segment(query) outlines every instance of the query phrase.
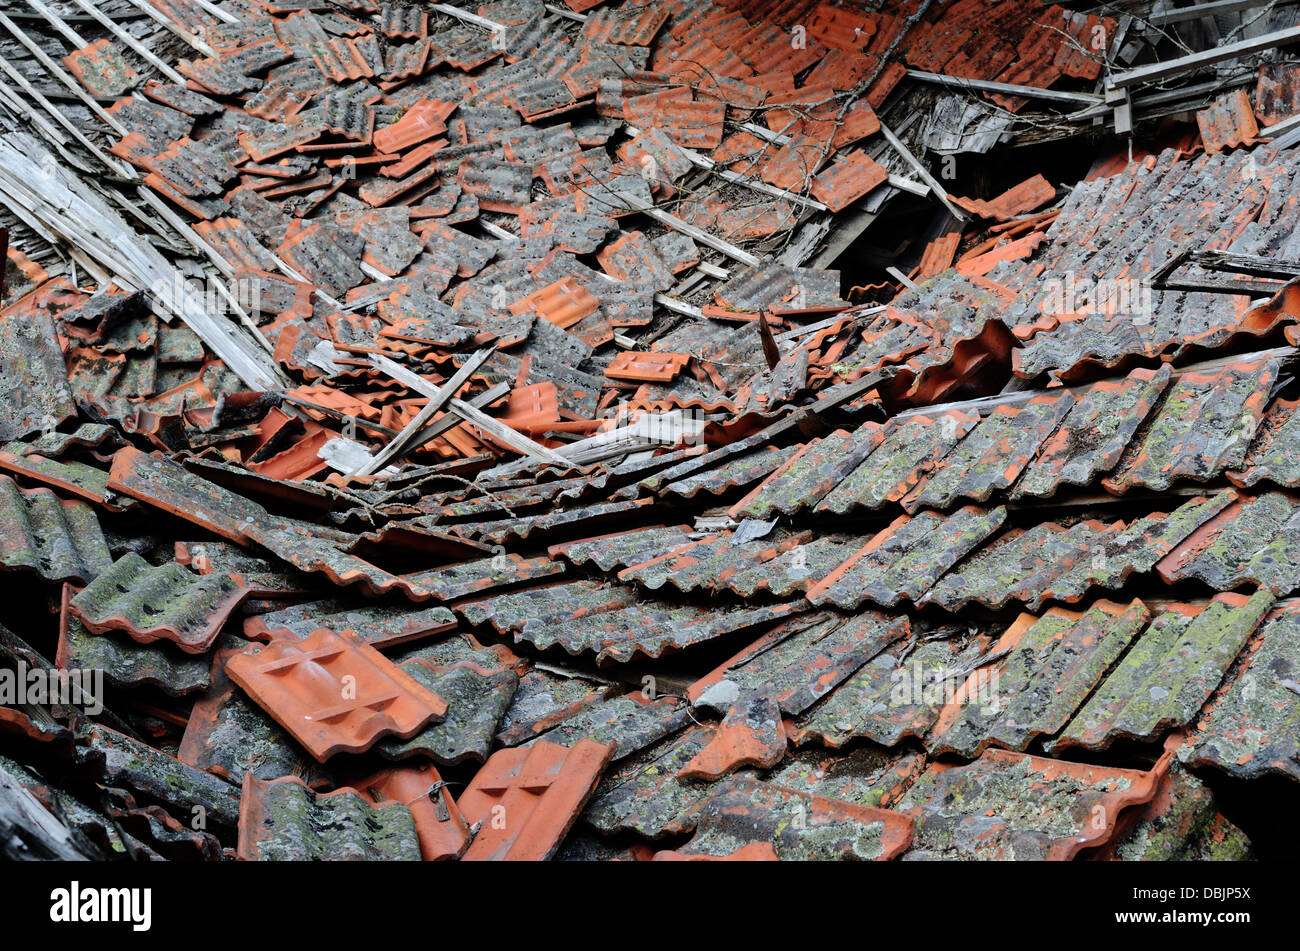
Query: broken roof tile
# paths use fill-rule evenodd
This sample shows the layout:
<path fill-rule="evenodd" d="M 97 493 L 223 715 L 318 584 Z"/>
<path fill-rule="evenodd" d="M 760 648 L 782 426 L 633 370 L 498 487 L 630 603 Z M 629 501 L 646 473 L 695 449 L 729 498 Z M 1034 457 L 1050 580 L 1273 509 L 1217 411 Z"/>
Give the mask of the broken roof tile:
<path fill-rule="evenodd" d="M 617 761 L 655 743 L 684 726 L 690 717 L 680 698 L 649 699 L 641 692 L 607 698 L 597 703 L 583 706 L 562 719 L 551 717 L 534 725 L 534 730 L 545 727 L 539 736 L 528 739 L 525 746 L 540 742 L 569 744 L 585 739 L 612 746 L 611 761 Z"/>
<path fill-rule="evenodd" d="M 738 690 L 755 689 L 765 684 L 771 686 L 782 711 L 795 716 L 803 712 L 891 644 L 909 633 L 907 618 L 890 618 L 870 610 L 850 618 L 820 613 L 782 623 L 689 687 L 686 696 L 696 705 L 715 705 L 720 697 L 728 706 Z"/>
<path fill-rule="evenodd" d="M 435 767 L 425 764 L 420 766 L 398 767 L 382 771 L 355 783 L 354 787 L 363 798 L 375 805 L 391 802 L 403 804 L 410 810 L 419 841 L 423 861 L 439 861 L 459 858 L 468 846 L 471 838 L 471 831 Z"/>
<path fill-rule="evenodd" d="M 75 460 L 58 461 L 36 453 L 26 443 L 9 443 L 4 445 L 23 454 L 17 454 L 0 448 L 0 468 L 27 481 L 37 482 L 58 490 L 68 496 L 97 505 L 110 511 L 122 510 L 123 504 L 106 501 L 108 477 L 107 471 Z"/>
<path fill-rule="evenodd" d="M 882 441 L 856 469 L 850 473 L 817 504 L 815 511 L 836 514 L 845 514 L 858 508 L 878 508 L 890 501 L 900 501 L 979 421 L 978 414 L 948 411 L 933 415 L 921 415 L 892 421 L 887 424 Z"/>
<path fill-rule="evenodd" d="M 534 173 L 530 165 L 513 162 L 487 155 L 475 155 L 467 158 L 460 165 L 457 172 L 457 179 L 464 193 L 475 196 L 481 209 L 517 214 L 520 208 L 531 202 L 530 190 Z"/>
<path fill-rule="evenodd" d="M 1234 363 L 1217 372 L 1186 373 L 1172 387 L 1147 428 L 1130 445 L 1112 474 L 1101 482 L 1108 490 L 1121 493 L 1138 486 L 1162 491 L 1179 478 L 1204 481 L 1227 469 L 1240 468 L 1264 413 L 1278 366 L 1272 360 L 1253 363 Z"/>
<path fill-rule="evenodd" d="M 209 825 L 234 830 L 238 824 L 241 804 L 238 788 L 210 773 L 198 770 L 141 741 L 98 723 L 85 723 L 78 728 L 79 741 L 102 756 L 104 765 L 102 780 L 106 785 L 135 790 L 174 808 L 178 815 L 197 816 L 200 808 Z"/>
<path fill-rule="evenodd" d="M 1017 483 L 1011 495 L 1012 499 L 1050 496 L 1064 485 L 1089 486 L 1098 475 L 1114 468 L 1139 426 L 1152 411 L 1170 378 L 1168 366 L 1155 370 L 1136 369 L 1122 380 L 1099 382 L 1080 394 L 1059 428 L 1044 443 Z"/>
<path fill-rule="evenodd" d="M 787 738 L 775 692 L 768 684 L 741 690 L 713 736 L 679 771 L 680 778 L 714 780 L 744 767 L 767 768 L 777 765 L 786 755 Z"/>
<path fill-rule="evenodd" d="M 551 558 L 562 558 L 577 566 L 591 565 L 603 572 L 610 572 L 652 560 L 688 543 L 691 533 L 687 526 L 654 526 L 647 528 L 640 528 L 553 545 L 547 550 Z"/>
<path fill-rule="evenodd" d="M 973 214 L 1000 222 L 1005 222 L 1038 208 L 1054 199 L 1057 190 L 1040 174 L 1026 180 L 988 201 L 950 196 L 957 205 Z"/>
<path fill-rule="evenodd" d="M 404 759 L 414 756 L 426 756 L 441 764 L 450 766 L 469 761 L 482 762 L 487 758 L 500 722 L 510 704 L 519 679 L 515 671 L 503 668 L 489 670 L 470 661 L 457 662 L 446 668 L 439 668 L 419 658 L 414 658 L 400 665 L 403 671 L 447 702 L 447 716 L 440 722 L 431 724 L 407 740 L 385 739 L 376 747 L 382 756 L 393 759 Z"/>
<path fill-rule="evenodd" d="M 48 489 L 22 490 L 10 477 L 0 475 L 0 557 L 0 569 L 31 571 L 48 581 L 90 582 L 112 562 L 106 539 L 94 511 L 83 501 L 64 501 Z"/>
<path fill-rule="evenodd" d="M 138 74 L 124 56 L 120 46 L 106 38 L 101 38 L 63 57 L 62 61 L 73 75 L 96 97 L 119 97 L 138 82 Z"/>
<path fill-rule="evenodd" d="M 126 688 L 145 686 L 155 687 L 170 696 L 182 696 L 206 689 L 210 683 L 210 665 L 207 656 L 186 655 L 162 642 L 144 645 L 132 640 L 119 631 L 96 634 L 87 629 L 81 618 L 68 608 L 74 592 L 65 584 L 60 618 L 56 666 L 62 669 L 103 670 L 106 680 L 115 686 Z"/>
<path fill-rule="evenodd" d="M 232 636 L 216 650 L 212 658 L 211 685 L 193 706 L 176 755 L 182 762 L 233 782 L 241 782 L 246 772 L 266 781 L 294 774 L 316 782 L 322 772 L 287 733 L 231 682 L 224 671 L 227 660 L 247 645 Z"/>
<path fill-rule="evenodd" d="M 1300 778 L 1300 758 L 1297 754 L 1297 722 L 1300 717 L 1300 693 L 1296 689 L 1296 659 L 1300 654 L 1300 615 L 1294 605 L 1287 605 L 1269 615 L 1242 654 L 1244 662 L 1219 695 L 1212 698 L 1196 727 L 1189 744 L 1179 751 L 1179 758 L 1192 766 L 1211 766 L 1244 780 L 1271 774 Z"/>
<path fill-rule="evenodd" d="M 1051 736 L 1064 727 L 1088 693 L 1101 681 L 1110 666 L 1142 629 L 1151 615 L 1139 600 L 1127 606 L 1101 600 L 1081 614 L 1056 607 L 1039 618 L 1023 614 L 990 649 L 993 654 L 1009 652 L 1003 660 L 975 670 L 943 710 L 926 746 L 934 754 L 953 752 L 972 759 L 992 745 L 1023 751 L 1035 738 Z"/>
<path fill-rule="evenodd" d="M 1215 153 L 1227 148 L 1249 144 L 1259 133 L 1258 123 L 1247 92 L 1242 88 L 1222 94 L 1212 101 L 1208 107 L 1197 111 L 1196 120 L 1207 153 Z"/>
<path fill-rule="evenodd" d="M 672 272 L 658 254 L 649 240 L 641 231 L 626 231 L 616 240 L 605 246 L 597 255 L 597 259 L 608 274 L 616 279 L 649 286 L 656 291 L 665 291 L 675 283 Z"/>
<path fill-rule="evenodd" d="M 906 738 L 923 739 L 937 720 L 945 703 L 952 699 L 965 678 L 966 666 L 976 660 L 988 645 L 988 639 L 980 635 L 963 641 L 955 637 L 899 641 L 877 654 L 799 718 L 791 728 L 791 738 L 796 746 L 814 741 L 836 750 L 861 737 L 891 748 Z"/>
<path fill-rule="evenodd" d="M 629 351 L 619 352 L 605 370 L 606 377 L 613 380 L 632 382 L 657 382 L 668 383 L 682 371 L 691 358 L 689 354 L 679 353 L 651 352 Z"/>
<path fill-rule="evenodd" d="M 877 448 L 884 436 L 884 429 L 873 424 L 866 424 L 851 434 L 843 430 L 837 430 L 822 439 L 810 441 L 752 491 L 728 510 L 731 518 L 770 518 L 773 514 L 794 515 L 805 509 L 812 508 Z"/>
<path fill-rule="evenodd" d="M 709 741 L 714 732 L 712 727 L 694 726 L 637 753 L 612 766 L 605 774 L 582 815 L 584 820 L 605 835 L 628 829 L 652 839 L 663 837 L 669 825 L 678 823 L 692 807 L 713 793 L 713 784 L 680 777 L 680 771 Z"/>
<path fill-rule="evenodd" d="M 245 544 L 249 540 L 240 527 L 241 523 L 257 518 L 265 512 L 260 505 L 191 473 L 176 462 L 158 455 L 150 455 L 127 446 L 115 453 L 109 479 L 109 488 L 161 510 L 188 520 L 237 544 Z"/>
<path fill-rule="evenodd" d="M 322 601 L 311 601 L 248 617 L 243 624 L 243 634 L 252 639 L 269 640 L 286 632 L 299 639 L 305 639 L 318 629 L 327 628 L 337 633 L 352 629 L 367 643 L 375 647 L 391 647 L 442 633 L 456 626 L 456 618 L 447 608 L 440 606 L 415 607 L 401 603 L 356 604 L 334 599 Z"/>
<path fill-rule="evenodd" d="M 931 765 L 904 795 L 895 808 L 915 820 L 915 837 L 908 857 L 997 860 L 1068 860 L 1088 846 L 1103 844 L 1114 834 L 1116 822 L 1123 808 L 1151 801 L 1167 768 L 1167 761 L 1147 772 L 1065 762 L 1001 750 L 987 750 L 977 761 L 964 766 Z"/>
<path fill-rule="evenodd" d="M 695 827 L 694 837 L 675 853 L 678 857 L 697 855 L 726 856 L 753 844 L 768 844 L 781 860 L 828 860 L 832 859 L 891 860 L 907 849 L 913 837 L 912 821 L 899 813 L 872 807 L 855 805 L 745 777 L 734 777 L 713 785 L 710 797 L 697 805 L 670 829 L 688 821 Z"/>
<path fill-rule="evenodd" d="M 1226 473 L 1229 480 L 1240 487 L 1250 487 L 1264 480 L 1285 488 L 1300 488 L 1300 457 L 1290 449 L 1300 437 L 1300 414 L 1296 411 L 1300 404 L 1300 400 L 1275 399 L 1269 407 L 1259 425 L 1241 468 Z"/>
<path fill-rule="evenodd" d="M 941 468 L 936 469 L 900 502 L 906 511 L 914 511 L 926 507 L 945 509 L 962 497 L 985 502 L 994 491 L 1010 487 L 1071 410 L 1075 401 L 1071 393 L 1058 396 L 1038 396 L 1017 408 L 1000 407 L 982 420 L 951 452 Z"/>
<path fill-rule="evenodd" d="M 812 196 L 826 205 L 833 212 L 840 212 L 888 180 L 888 171 L 869 157 L 855 151 L 833 161 L 829 168 L 824 169 L 813 177 L 810 189 Z"/>
<path fill-rule="evenodd" d="M 354 790 L 346 787 L 329 793 L 316 793 L 294 776 L 267 781 L 260 780 L 251 773 L 245 773 L 240 801 L 238 857 L 246 861 L 372 860 L 420 860 L 420 843 L 411 809 L 401 802 L 387 802 L 374 807 Z"/>
<path fill-rule="evenodd" d="M 49 314 L 33 308 L 39 289 L 0 311 L 0 351 L 7 356 L 0 370 L 0 384 L 6 393 L 23 395 L 22 400 L 6 399 L 0 407 L 0 440 L 6 441 L 42 431 L 54 431 L 60 424 L 76 415 L 76 407 L 69 389 L 63 355 L 58 343 L 54 323 Z"/>
<path fill-rule="evenodd" d="M 1198 579 L 1217 591 L 1231 591 L 1247 583 L 1269 588 L 1279 596 L 1285 596 L 1300 586 L 1300 554 L 1296 549 L 1296 534 L 1300 529 L 1300 502 L 1285 493 L 1269 493 L 1254 497 L 1242 496 L 1231 502 L 1192 533 L 1155 567 L 1161 577 L 1171 582 L 1192 578 Z"/>
<path fill-rule="evenodd" d="M 620 581 L 633 581 L 645 588 L 656 590 L 668 585 L 684 593 L 703 590 L 717 590 L 724 579 L 736 573 L 744 572 L 766 561 L 807 537 L 780 535 L 767 539 L 761 538 L 742 542 L 735 534 L 719 533 L 690 543 L 644 563 L 630 566 L 617 574 Z"/>
<path fill-rule="evenodd" d="M 199 575 L 174 562 L 155 567 L 133 552 L 128 552 L 104 570 L 71 600 L 72 609 L 91 632 L 98 634 L 119 630 L 143 645 L 160 640 L 174 644 L 186 654 L 203 654 L 215 642 L 226 619 L 249 592 L 228 575 L 215 573 Z"/>

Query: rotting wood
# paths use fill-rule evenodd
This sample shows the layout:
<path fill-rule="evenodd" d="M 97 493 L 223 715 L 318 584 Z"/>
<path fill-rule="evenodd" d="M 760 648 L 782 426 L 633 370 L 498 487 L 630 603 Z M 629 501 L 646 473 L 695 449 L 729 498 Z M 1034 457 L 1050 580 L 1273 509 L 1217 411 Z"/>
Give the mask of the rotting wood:
<path fill-rule="evenodd" d="M 389 444 L 372 458 L 370 462 L 353 474 L 360 475 L 370 475 L 379 470 L 396 458 L 430 421 L 448 399 L 452 398 L 494 351 L 496 347 L 486 347 L 474 353 L 446 383 L 438 388 L 437 395 L 430 397 L 429 401 Z"/>
<path fill-rule="evenodd" d="M 40 154 L 50 155 L 31 136 L 16 134 L 0 140 L 0 200 L 42 222 L 48 229 L 106 267 L 117 283 L 129 290 L 148 291 L 165 311 L 178 317 L 250 388 L 275 391 L 291 385 L 278 366 L 260 346 L 230 321 L 222 321 L 206 313 L 178 271 L 156 249 L 138 237 L 118 214 L 109 208 L 80 181 L 52 162 L 47 172 L 37 159 Z"/>
<path fill-rule="evenodd" d="M 1122 89 L 1143 83 L 1165 79 L 1228 60 L 1295 42 L 1300 39 L 1300 25 L 1232 43 L 1158 63 L 1154 63 L 1110 75 L 1107 84 L 1107 89 Z"/>
<path fill-rule="evenodd" d="M 480 410 L 464 401 L 449 397 L 445 404 L 449 411 L 483 430 L 518 452 L 543 461 L 568 464 L 564 458 L 480 411 Z M 439 398 L 439 388 L 412 371 L 381 355 L 371 354 L 370 361 L 375 367 L 412 390 L 433 400 Z"/>
<path fill-rule="evenodd" d="M 194 49 L 206 56 L 215 58 L 218 54 L 211 46 L 159 11 L 145 0 L 128 0 L 131 4 L 180 38 Z"/>

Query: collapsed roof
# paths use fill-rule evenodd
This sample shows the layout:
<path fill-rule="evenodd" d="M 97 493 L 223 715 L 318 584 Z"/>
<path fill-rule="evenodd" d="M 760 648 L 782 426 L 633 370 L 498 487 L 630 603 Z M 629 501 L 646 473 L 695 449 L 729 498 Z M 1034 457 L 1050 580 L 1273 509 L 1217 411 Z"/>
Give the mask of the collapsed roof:
<path fill-rule="evenodd" d="M 1285 821 L 1235 812 L 1221 790 L 1296 790 L 1300 557 L 1296 391 L 1300 99 L 1296 11 L 1287 4 L 957 2 L 496 2 L 463 6 L 343 0 L 30 0 L 0 14 L 0 378 L 15 397 L 0 404 L 0 582 L 23 594 L 0 612 L 0 674 L 102 674 L 102 705 L 0 688 L 0 831 L 13 854 L 105 859 L 1238 858 L 1255 854 Z M 504 830 L 486 820 L 502 805 L 523 819 Z"/>

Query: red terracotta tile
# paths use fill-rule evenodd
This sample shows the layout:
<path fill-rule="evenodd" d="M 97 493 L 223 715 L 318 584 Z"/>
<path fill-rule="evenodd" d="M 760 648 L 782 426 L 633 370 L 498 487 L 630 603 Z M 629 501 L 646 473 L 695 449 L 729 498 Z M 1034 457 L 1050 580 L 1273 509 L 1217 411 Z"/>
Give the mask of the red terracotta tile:
<path fill-rule="evenodd" d="M 613 746 L 584 739 L 567 748 L 542 739 L 524 749 L 502 749 L 493 754 L 474 777 L 457 803 L 469 824 L 482 824 L 464 858 L 468 860 L 544 861 L 552 857 L 595 788 L 603 770 L 613 754 Z"/>
<path fill-rule="evenodd" d="M 509 305 L 508 309 L 513 315 L 533 312 L 562 328 L 572 327 L 599 309 L 600 301 L 574 278 L 565 277 Z"/>
<path fill-rule="evenodd" d="M 729 711 L 712 739 L 677 773 L 680 778 L 714 781 L 731 772 L 746 767 L 769 768 L 778 764 L 786 755 L 787 739 L 776 694 L 769 686 L 744 692 Z"/>
<path fill-rule="evenodd" d="M 1238 89 L 1218 97 L 1206 108 L 1195 113 L 1205 151 L 1214 153 L 1251 143 L 1259 133 L 1259 127 L 1247 93 L 1244 89 Z"/>
<path fill-rule="evenodd" d="M 670 382 L 689 362 L 691 358 L 690 354 L 660 352 L 620 351 L 605 370 L 605 374 L 609 379 L 636 382 Z"/>
<path fill-rule="evenodd" d="M 268 645 L 253 645 L 228 660 L 227 674 L 316 757 L 321 763 L 337 752 L 363 752 L 388 735 L 406 739 L 445 714 L 447 704 L 353 634 L 320 629 L 304 640 L 280 639 Z"/>
<path fill-rule="evenodd" d="M 869 193 L 888 179 L 888 170 L 860 152 L 852 152 L 832 163 L 830 167 L 816 175 L 812 180 L 811 189 L 813 197 L 825 204 L 833 212 L 839 212 Z"/>
<path fill-rule="evenodd" d="M 447 786 L 432 763 L 423 765 L 395 767 L 375 774 L 352 785 L 363 798 L 377 806 L 387 802 L 398 802 L 408 806 L 415 822 L 422 857 L 426 861 L 440 861 L 461 858 L 470 842 L 470 829 L 463 815 L 449 793 Z"/>
<path fill-rule="evenodd" d="M 423 100 L 405 111 L 398 121 L 375 131 L 373 142 L 375 149 L 384 153 L 397 153 L 446 132 L 445 120 L 455 108 L 456 103 L 446 103 L 436 100 Z"/>
<path fill-rule="evenodd" d="M 1056 189 L 1040 174 L 1030 178 L 988 201 L 950 196 L 954 203 L 975 215 L 1003 222 L 1040 207 L 1055 198 Z"/>

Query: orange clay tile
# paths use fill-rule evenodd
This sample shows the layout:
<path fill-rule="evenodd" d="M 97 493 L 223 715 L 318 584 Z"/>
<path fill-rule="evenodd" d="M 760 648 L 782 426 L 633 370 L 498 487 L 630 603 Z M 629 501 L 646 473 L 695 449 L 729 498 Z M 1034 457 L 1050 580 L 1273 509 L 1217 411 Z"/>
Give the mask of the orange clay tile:
<path fill-rule="evenodd" d="M 832 139 L 832 148 L 837 149 L 875 134 L 880 128 L 879 120 L 871 106 L 866 101 L 859 101 L 850 108 L 836 127 Z"/>
<path fill-rule="evenodd" d="M 569 328 L 595 312 L 600 306 L 599 300 L 573 277 L 565 277 L 509 305 L 508 310 L 513 314 L 533 312 L 562 328 Z"/>
<path fill-rule="evenodd" d="M 455 107 L 455 103 L 449 104 L 434 100 L 424 100 L 408 109 L 397 122 L 375 131 L 373 138 L 373 146 L 378 151 L 386 153 L 396 153 L 446 132 L 445 119 Z"/>
<path fill-rule="evenodd" d="M 839 212 L 870 192 L 888 179 L 888 170 L 860 152 L 852 152 L 835 162 L 827 169 L 816 175 L 812 180 L 811 189 L 813 197 L 825 204 L 833 212 Z"/>
<path fill-rule="evenodd" d="M 714 781 L 731 772 L 744 767 L 770 768 L 778 764 L 786 754 L 787 738 L 776 695 L 770 687 L 761 687 L 755 690 L 743 692 L 729 711 L 712 740 L 678 771 L 679 778 Z"/>
<path fill-rule="evenodd" d="M 1033 210 L 1052 200 L 1057 191 L 1042 175 L 1038 174 L 1013 187 L 1000 195 L 988 201 L 951 196 L 954 203 L 973 214 L 1001 222 L 1008 221 L 1016 216 Z"/>
<path fill-rule="evenodd" d="M 1202 140 L 1207 152 L 1216 153 L 1231 147 L 1237 147 L 1251 143 L 1259 133 L 1259 126 L 1246 90 L 1238 89 L 1223 95 L 1212 101 L 1208 107 L 1197 112 L 1196 117 Z"/>
<path fill-rule="evenodd" d="M 952 265 L 955 255 L 960 243 L 962 235 L 960 231 L 954 231 L 940 237 L 928 243 L 921 257 L 915 276 L 923 279 L 931 277 L 942 272 Z"/>
<path fill-rule="evenodd" d="M 1020 260 L 1029 256 L 1046 238 L 1046 233 L 1035 231 L 1021 238 L 1011 241 L 977 257 L 967 258 L 958 263 L 957 271 L 964 276 L 971 277 L 983 276 L 991 271 L 999 262 Z"/>
<path fill-rule="evenodd" d="M 897 84 L 906 76 L 907 68 L 900 62 L 890 62 L 881 72 L 869 89 L 865 98 L 869 105 L 874 109 L 879 109 Z"/>
<path fill-rule="evenodd" d="M 432 162 L 436 152 L 447 143 L 445 139 L 438 139 L 413 149 L 399 160 L 380 169 L 381 175 L 390 178 L 401 178 L 413 172 L 423 164 Z"/>
<path fill-rule="evenodd" d="M 377 806 L 389 801 L 402 803 L 410 809 L 417 830 L 422 858 L 426 861 L 456 860 L 464 853 L 470 842 L 470 831 L 463 815 L 449 793 L 446 785 L 432 763 L 416 766 L 395 767 L 375 774 L 353 785 L 363 799 Z"/>
<path fill-rule="evenodd" d="M 20 250 L 13 246 L 8 246 L 0 259 L 9 260 L 31 284 L 41 284 L 49 279 L 49 274 L 43 267 L 29 258 Z"/>
<path fill-rule="evenodd" d="M 457 803 L 469 824 L 481 824 L 475 839 L 463 857 L 467 860 L 543 861 L 552 857 L 590 796 L 613 753 L 613 746 L 583 739 L 570 748 L 541 740 L 526 748 L 500 750 L 493 754 L 476 774 Z"/>
<path fill-rule="evenodd" d="M 831 151 L 820 142 L 805 136 L 795 136 L 777 152 L 765 158 L 761 165 L 761 178 L 768 184 L 791 191 L 800 191 L 818 170 Z"/>
<path fill-rule="evenodd" d="M 604 372 L 609 379 L 639 382 L 670 382 L 691 360 L 690 354 L 678 353 L 627 351 L 620 351 Z"/>
<path fill-rule="evenodd" d="M 447 704 L 351 632 L 336 633 L 322 628 L 302 641 L 286 638 L 264 645 L 252 645 L 229 659 L 226 673 L 256 702 L 292 734 L 321 763 L 337 752 L 364 752 L 386 735 L 406 739 L 446 714 Z"/>
<path fill-rule="evenodd" d="M 521 431 L 528 429 L 547 428 L 550 423 L 559 423 L 558 391 L 554 382 L 547 381 L 540 383 L 515 387 L 511 392 L 504 412 L 496 418 L 515 429 Z"/>

